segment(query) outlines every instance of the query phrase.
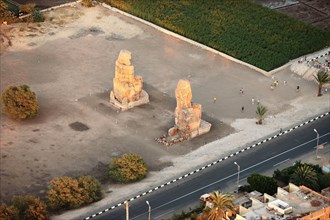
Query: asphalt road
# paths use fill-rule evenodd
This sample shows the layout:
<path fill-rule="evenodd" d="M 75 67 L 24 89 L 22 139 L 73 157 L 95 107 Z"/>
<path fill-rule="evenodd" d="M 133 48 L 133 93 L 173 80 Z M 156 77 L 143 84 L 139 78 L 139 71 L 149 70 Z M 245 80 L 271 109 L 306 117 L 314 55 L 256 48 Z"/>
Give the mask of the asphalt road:
<path fill-rule="evenodd" d="M 236 189 L 237 185 L 237 171 L 238 167 L 234 164 L 235 160 L 240 167 L 240 179 L 242 183 L 251 173 L 263 173 L 289 160 L 294 162 L 296 158 L 307 153 L 315 152 L 316 140 L 316 133 L 312 130 L 316 129 L 320 135 L 319 143 L 330 142 L 330 115 L 323 118 L 296 129 L 289 133 L 262 144 L 257 147 L 239 154 L 236 156 L 223 161 L 214 166 L 175 183 L 130 202 L 129 207 L 130 220 L 144 220 L 148 219 L 148 206 L 146 203 L 147 199 L 151 206 L 151 219 L 166 219 L 175 212 L 180 212 L 184 208 L 198 202 L 200 195 L 214 190 L 218 190 L 228 192 Z M 102 214 L 92 219 L 103 220 L 118 220 L 125 219 L 125 207 L 121 206 L 111 211 Z M 109 207 L 113 205 L 109 203 Z"/>

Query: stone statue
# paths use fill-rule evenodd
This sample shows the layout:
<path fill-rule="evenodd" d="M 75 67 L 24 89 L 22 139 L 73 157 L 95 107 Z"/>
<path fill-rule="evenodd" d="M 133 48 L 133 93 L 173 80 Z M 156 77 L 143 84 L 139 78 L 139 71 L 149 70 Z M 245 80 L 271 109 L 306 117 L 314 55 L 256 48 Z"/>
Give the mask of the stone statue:
<path fill-rule="evenodd" d="M 192 93 L 190 83 L 188 80 L 179 80 L 176 90 L 176 96 L 177 106 L 175 110 L 175 126 L 169 130 L 169 136 L 173 136 L 177 135 L 185 139 L 189 139 L 205 133 L 209 131 L 211 127 L 211 124 L 202 120 L 201 121 L 202 111 L 202 106 L 199 104 L 192 104 Z"/>
<path fill-rule="evenodd" d="M 143 89 L 142 91 L 143 86 L 142 77 L 140 76 L 134 76 L 134 67 L 131 63 L 131 52 L 125 50 L 121 50 L 116 62 L 115 71 L 115 76 L 113 80 L 113 89 L 110 94 L 110 104 L 115 107 L 123 111 L 138 105 L 145 104 L 149 102 L 149 98 L 147 93 Z"/>

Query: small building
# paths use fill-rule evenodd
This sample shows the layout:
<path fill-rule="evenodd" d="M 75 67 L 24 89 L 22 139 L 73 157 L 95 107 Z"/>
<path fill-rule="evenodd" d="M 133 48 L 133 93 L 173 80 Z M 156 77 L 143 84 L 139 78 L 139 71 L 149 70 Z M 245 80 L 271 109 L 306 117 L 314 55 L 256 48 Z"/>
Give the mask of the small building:
<path fill-rule="evenodd" d="M 239 207 L 238 212 L 239 219 L 250 220 L 277 219 L 286 220 L 284 219 L 315 220 L 321 220 L 330 219 L 329 213 L 330 196 L 329 198 L 330 188 L 325 189 L 320 193 L 314 191 L 304 186 L 299 187 L 289 182 L 289 185 L 282 188 L 278 187 L 277 192 L 274 196 L 266 194 L 261 194 L 260 192 L 254 191 L 236 199 L 234 203 Z"/>

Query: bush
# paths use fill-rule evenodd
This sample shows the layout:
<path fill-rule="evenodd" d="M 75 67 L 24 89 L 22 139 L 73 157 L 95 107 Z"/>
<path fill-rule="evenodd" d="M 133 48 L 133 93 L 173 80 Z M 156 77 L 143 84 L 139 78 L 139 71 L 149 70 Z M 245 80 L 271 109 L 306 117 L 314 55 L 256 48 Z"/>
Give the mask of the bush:
<path fill-rule="evenodd" d="M 17 209 L 13 206 L 8 206 L 4 204 L 0 204 L 0 219 L 3 220 L 17 220 L 21 219 L 19 217 L 19 213 Z"/>
<path fill-rule="evenodd" d="M 8 2 L 4 2 L 3 0 L 0 0 L 0 24 L 4 22 L 5 21 L 10 24 L 10 23 L 14 23 L 18 21 L 19 20 L 17 16 L 18 14 L 18 7 L 15 5 Z"/>
<path fill-rule="evenodd" d="M 45 19 L 43 15 L 39 9 L 34 9 L 32 12 L 33 23 L 34 22 L 44 22 Z"/>
<path fill-rule="evenodd" d="M 50 207 L 55 210 L 75 208 L 81 207 L 83 205 L 91 203 L 100 199 L 102 194 L 101 189 L 100 183 L 93 177 L 89 176 L 84 176 L 75 178 L 71 178 L 66 176 L 58 177 L 50 181 L 51 188 L 48 192 L 48 203 Z"/>
<path fill-rule="evenodd" d="M 19 6 L 19 10 L 23 13 L 27 14 L 32 13 L 32 12 L 35 8 L 36 4 L 32 3 L 34 4 L 27 4 L 21 5 Z"/>
<path fill-rule="evenodd" d="M 31 91 L 29 86 L 25 85 L 10 85 L 2 94 L 1 98 L 3 105 L 3 111 L 11 117 L 15 119 L 24 119 L 31 118 L 37 115 L 39 107 L 36 95 L 33 91 Z"/>
<path fill-rule="evenodd" d="M 22 220 L 42 220 L 49 219 L 48 214 L 47 208 L 46 204 L 37 197 L 30 195 L 26 195 L 28 196 L 15 196 L 12 200 L 12 204 L 18 211 L 19 219 Z"/>
<path fill-rule="evenodd" d="M 84 197 L 85 198 L 86 198 L 85 202 L 86 204 L 94 202 L 99 200 L 102 198 L 101 185 L 97 179 L 95 177 L 91 176 L 81 176 L 76 178 L 79 184 L 79 188 L 80 187 L 84 189 L 83 193 L 85 194 Z"/>
<path fill-rule="evenodd" d="M 132 153 L 128 153 L 123 155 L 119 158 L 114 158 L 111 162 L 109 166 L 109 175 L 111 179 L 117 182 L 121 183 L 125 183 L 137 181 L 146 177 L 148 170 L 146 165 L 142 157 Z"/>
<path fill-rule="evenodd" d="M 330 187 L 330 173 L 326 173 L 328 174 L 319 175 L 319 181 L 320 189 L 324 189 L 325 188 Z"/>
<path fill-rule="evenodd" d="M 274 195 L 277 191 L 277 184 L 275 180 L 271 177 L 265 176 L 258 174 L 251 174 L 247 179 L 247 181 L 253 189 L 254 190 L 256 190 L 262 193 L 266 193 L 270 195 Z"/>
<path fill-rule="evenodd" d="M 94 0 L 82 0 L 81 3 L 84 7 L 93 7 L 94 6 L 93 1 Z"/>
<path fill-rule="evenodd" d="M 252 185 L 244 185 L 239 187 L 239 191 L 244 192 L 252 192 L 254 189 L 250 186 Z"/>
<path fill-rule="evenodd" d="M 37 197 L 30 195 L 26 195 L 28 196 L 15 196 L 12 200 L 10 206 L 3 204 L 0 205 L 0 219 L 9 220 L 45 220 L 49 219 L 47 208 L 46 204 Z"/>
<path fill-rule="evenodd" d="M 248 63 L 268 71 L 280 66 L 293 59 L 308 53 L 316 51 L 325 47 L 330 44 L 330 32 L 321 30 L 276 11 L 267 8 L 248 0 L 232 1 L 234 0 L 208 0 L 206 5 L 204 1 L 197 0 L 175 1 L 126 0 L 103 0 L 107 3 L 113 6 L 142 18 L 155 24 L 213 48 Z"/>
<path fill-rule="evenodd" d="M 276 180 L 280 181 L 287 185 L 291 180 L 292 182 L 292 177 L 295 172 L 298 168 L 299 166 L 306 165 L 310 167 L 317 173 L 318 177 L 319 180 L 322 175 L 323 177 L 322 168 L 318 165 L 317 165 L 306 163 L 301 163 L 301 161 L 296 161 L 294 165 L 286 168 L 282 170 L 278 170 L 278 169 L 274 171 L 273 176 Z"/>

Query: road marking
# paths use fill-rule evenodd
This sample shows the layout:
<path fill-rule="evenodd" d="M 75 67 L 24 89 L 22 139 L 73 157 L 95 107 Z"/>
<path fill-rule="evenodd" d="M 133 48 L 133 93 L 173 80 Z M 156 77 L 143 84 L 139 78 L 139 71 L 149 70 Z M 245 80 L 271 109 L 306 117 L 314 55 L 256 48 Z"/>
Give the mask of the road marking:
<path fill-rule="evenodd" d="M 272 166 L 274 166 L 274 167 L 281 164 L 286 162 L 290 160 L 290 158 L 287 159 L 278 163 Z"/>
<path fill-rule="evenodd" d="M 237 173 L 235 173 L 233 174 L 228 176 L 209 184 L 193 191 L 184 195 L 174 199 L 157 207 L 154 207 L 153 210 L 155 210 L 165 206 L 179 200 L 192 194 L 202 190 L 218 183 L 237 175 Z M 281 153 L 271 157 L 267 159 L 257 163 L 249 167 L 242 170 L 241 169 L 241 173 L 248 170 L 253 168 L 257 166 L 267 162 L 275 158 L 294 150 L 304 146 L 304 145 L 312 142 L 315 141 L 315 138 L 308 141 L 290 149 L 285 151 Z M 330 134 L 330 133 L 327 133 L 323 135 L 319 138 L 326 136 Z"/>
<path fill-rule="evenodd" d="M 321 115 L 317 116 L 317 117 L 303 123 L 298 126 L 295 127 L 285 131 L 281 133 L 274 136 L 274 138 L 275 138 L 290 132 L 295 129 L 302 126 L 307 124 L 313 122 L 313 121 L 328 115 L 330 114 L 330 112 L 326 112 Z M 88 217 L 84 218 L 84 220 L 88 220 L 102 213 L 115 209 L 115 208 L 120 206 L 126 202 L 124 201 L 103 211 L 96 214 L 94 214 Z M 196 173 L 199 171 L 209 167 L 218 163 L 229 158 L 231 158 L 227 156 L 227 157 L 221 159 L 214 162 L 213 163 L 198 169 L 193 172 Z M 243 151 L 248 150 L 257 146 L 267 141 L 269 139 L 266 139 L 263 141 L 248 147 L 240 151 L 241 152 L 245 152 Z M 170 182 L 169 182 L 160 186 L 160 188 L 167 186 L 176 181 L 172 181 Z M 149 193 L 150 192 L 145 192 L 141 194 L 139 195 L 142 196 L 143 196 Z M 189 176 L 191 175 L 190 173 L 185 175 L 184 174 L 184 178 Z M 131 198 L 130 201 L 131 201 L 139 197 L 133 197 L 135 198 Z M 322 137 L 327 135 L 330 133 L 326 133 L 328 134 L 322 135 Z M 152 188 L 151 192 L 156 190 Z"/>
<path fill-rule="evenodd" d="M 157 219 L 160 217 L 170 213 L 176 210 L 171 210 L 169 211 L 164 213 L 154 218 Z"/>

